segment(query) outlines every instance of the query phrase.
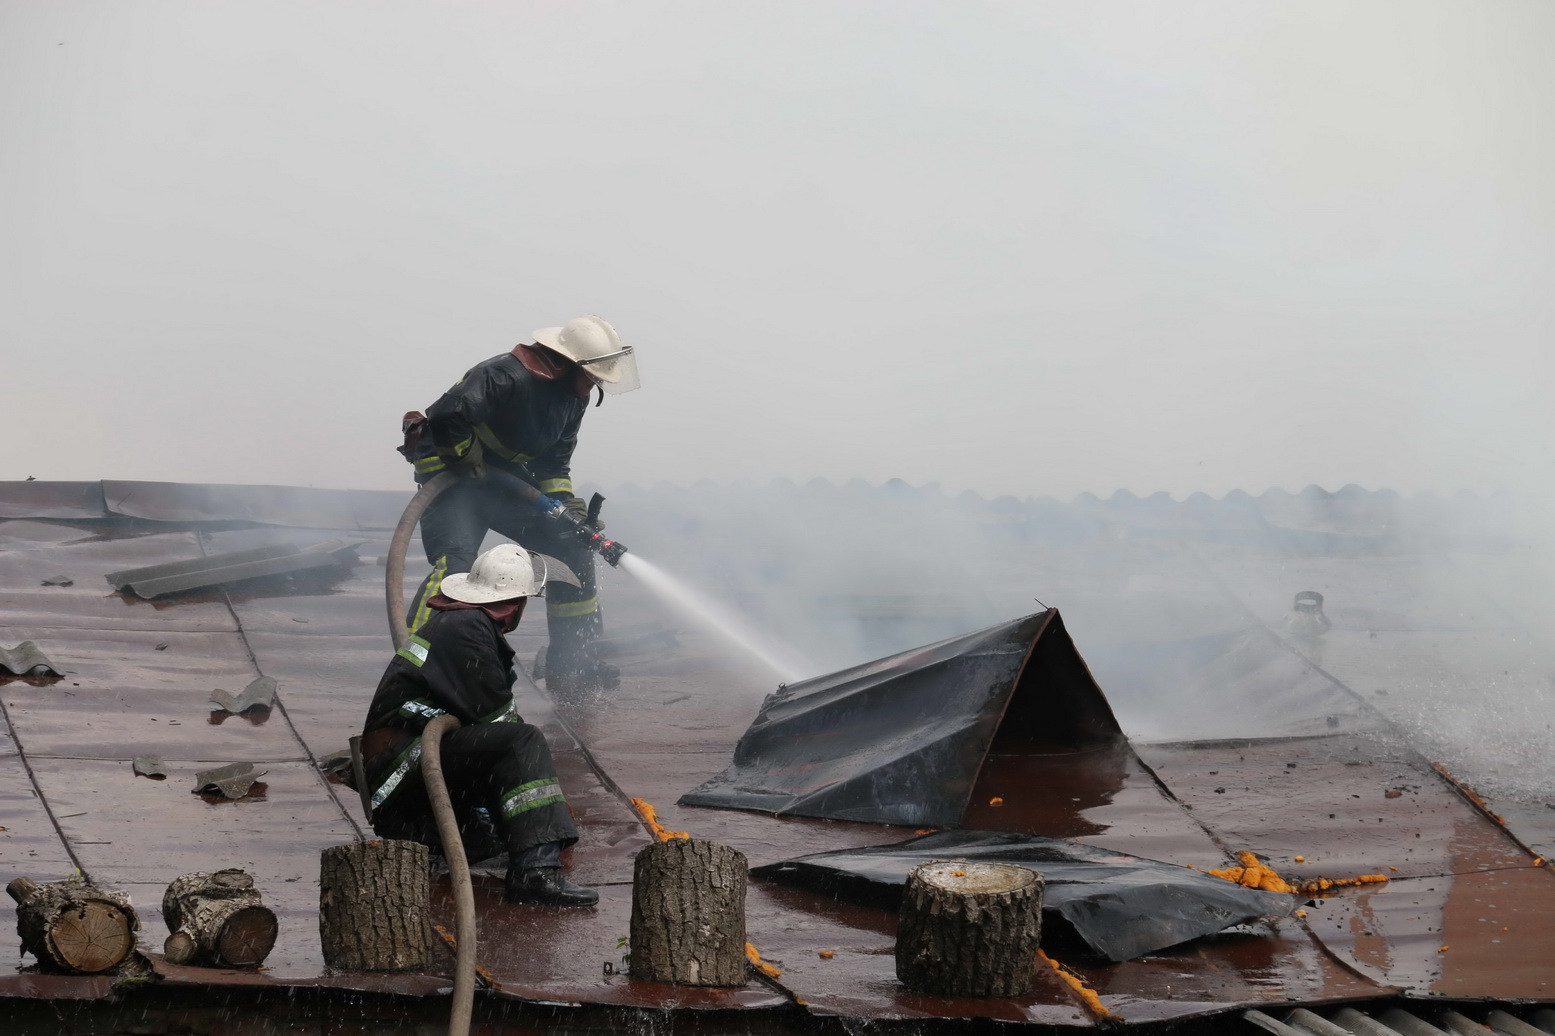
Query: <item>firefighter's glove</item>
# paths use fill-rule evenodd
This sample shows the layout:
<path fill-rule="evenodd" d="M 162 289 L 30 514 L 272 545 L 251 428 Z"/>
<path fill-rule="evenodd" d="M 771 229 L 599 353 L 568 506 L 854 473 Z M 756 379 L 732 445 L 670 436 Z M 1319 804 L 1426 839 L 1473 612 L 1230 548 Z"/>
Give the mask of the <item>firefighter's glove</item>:
<path fill-rule="evenodd" d="M 570 494 L 565 496 L 558 495 L 556 498 L 560 501 L 564 510 L 583 527 L 597 532 L 603 530 L 604 522 L 596 518 L 591 523 L 588 519 L 588 507 L 582 498 Z"/>

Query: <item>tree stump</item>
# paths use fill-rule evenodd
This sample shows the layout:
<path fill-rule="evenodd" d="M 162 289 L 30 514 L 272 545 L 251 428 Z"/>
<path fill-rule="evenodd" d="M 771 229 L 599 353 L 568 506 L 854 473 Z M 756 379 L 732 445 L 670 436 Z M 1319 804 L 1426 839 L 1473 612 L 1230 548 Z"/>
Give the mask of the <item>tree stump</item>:
<path fill-rule="evenodd" d="M 632 913 L 630 925 L 630 971 L 634 978 L 697 986 L 742 986 L 746 982 L 746 943 L 745 902 L 748 864 L 744 855 L 732 848 L 708 841 L 674 838 L 645 847 L 635 857 Z"/>
<path fill-rule="evenodd" d="M 1030 990 L 1039 937 L 1043 884 L 1040 874 L 1014 865 L 960 861 L 937 861 L 920 865 L 909 874 L 901 909 L 895 954 L 897 976 L 908 988 L 921 993 L 961 996 L 1017 996 Z"/>
<path fill-rule="evenodd" d="M 162 907 L 164 921 L 171 933 L 163 947 L 167 962 L 180 965 L 192 963 L 224 967 L 256 966 L 262 962 L 274 945 L 279 927 L 275 914 L 263 905 L 250 875 L 240 869 L 226 869 L 210 874 L 199 872 L 179 876 L 165 891 Z"/>
<path fill-rule="evenodd" d="M 76 881 L 41 883 L 20 876 L 7 884 L 7 891 L 17 902 L 17 928 L 24 951 L 32 953 L 42 964 L 56 969 L 88 974 L 103 972 L 121 964 L 133 952 L 139 919 L 125 894 Z"/>
<path fill-rule="evenodd" d="M 431 961 L 429 894 L 430 853 L 425 846 L 415 842 L 385 839 L 330 847 L 322 850 L 319 928 L 325 963 L 332 968 L 353 971 L 395 971 L 426 970 Z"/>

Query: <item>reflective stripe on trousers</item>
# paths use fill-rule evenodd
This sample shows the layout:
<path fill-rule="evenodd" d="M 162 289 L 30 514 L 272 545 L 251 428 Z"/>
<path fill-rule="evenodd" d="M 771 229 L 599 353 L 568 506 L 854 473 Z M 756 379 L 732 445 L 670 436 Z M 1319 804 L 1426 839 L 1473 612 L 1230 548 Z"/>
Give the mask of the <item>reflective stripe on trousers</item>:
<path fill-rule="evenodd" d="M 599 607 L 598 595 L 596 594 L 585 599 L 574 602 L 562 603 L 556 600 L 549 600 L 546 605 L 548 618 L 576 618 L 590 615 L 598 611 Z"/>
<path fill-rule="evenodd" d="M 546 778 L 526 783 L 505 793 L 502 797 L 502 814 L 505 820 L 527 811 L 565 801 L 560 785 L 554 778 Z"/>
<path fill-rule="evenodd" d="M 418 767 L 422 753 L 421 738 L 417 737 L 397 758 L 390 773 L 373 793 L 370 801 L 373 809 L 379 808 L 411 773 Z"/>

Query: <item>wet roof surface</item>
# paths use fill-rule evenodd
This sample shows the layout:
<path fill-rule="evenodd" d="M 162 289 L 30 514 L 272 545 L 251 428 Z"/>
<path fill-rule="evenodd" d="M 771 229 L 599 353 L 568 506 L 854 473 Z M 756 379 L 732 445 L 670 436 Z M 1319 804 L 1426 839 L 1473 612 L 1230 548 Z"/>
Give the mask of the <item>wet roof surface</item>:
<path fill-rule="evenodd" d="M 1482 809 L 1431 763 L 1464 769 L 1411 729 L 1408 708 L 1472 690 L 1490 669 L 1547 681 L 1552 660 L 1514 619 L 1526 602 L 1499 596 L 1494 557 L 1473 569 L 1479 596 L 1442 603 L 1411 569 L 1351 550 L 1367 526 L 1306 521 L 1288 496 L 1156 506 L 1133 498 L 1027 511 L 1025 521 L 1061 532 L 1027 537 L 1063 585 L 1065 559 L 1101 551 L 1126 578 L 1101 586 L 1076 563 L 1067 594 L 1047 591 L 1126 727 L 1157 732 L 1125 749 L 993 755 L 974 786 L 966 826 L 1061 837 L 1198 869 L 1227 866 L 1242 849 L 1260 854 L 1288 880 L 1384 873 L 1392 880 L 1314 900 L 1305 917 L 1258 922 L 1132 961 L 1108 964 L 1059 945 L 1048 950 L 1092 987 L 1116 1019 L 1141 1022 L 1250 1005 L 1314 1004 L 1400 994 L 1555 1002 L 1555 873 L 1535 860 L 1555 848 L 1555 811 L 1536 798 L 1491 797 Z M 279 940 L 260 975 L 157 965 L 167 982 L 323 986 L 432 995 L 447 984 L 440 976 L 329 975 L 317 940 L 318 851 L 363 834 L 357 794 L 322 778 L 316 764 L 355 734 L 391 648 L 384 621 L 381 556 L 406 495 L 124 483 L 0 483 L 0 647 L 32 639 L 66 674 L 61 680 L 8 679 L 0 687 L 0 878 L 61 879 L 77 867 L 99 883 L 129 891 L 142 912 L 141 948 L 156 956 L 166 935 L 157 906 L 168 881 L 185 871 L 245 867 L 281 922 Z M 632 855 L 652 837 L 627 799 L 653 802 L 665 827 L 736 846 L 757 866 L 813 852 L 902 841 L 913 830 L 675 805 L 682 794 L 722 771 L 769 687 L 683 626 L 675 647 L 625 656 L 618 691 L 559 701 L 521 680 L 520 711 L 546 731 L 583 838 L 569 856 L 574 879 L 602 887 L 598 910 L 569 912 L 502 904 L 495 882 L 479 883 L 480 957 L 503 996 L 549 1002 L 765 1010 L 802 1002 L 810 1013 L 870 1019 L 981 1017 L 1087 1027 L 1098 1021 L 1072 989 L 1044 966 L 1029 997 L 988 1001 L 914 996 L 894 980 L 892 910 L 754 880 L 748 896 L 749 938 L 783 975 L 735 990 L 687 990 L 605 973 L 629 927 Z M 111 590 L 104 573 L 274 545 L 308 546 L 343 534 L 362 541 L 359 562 L 147 601 Z M 1335 628 L 1315 643 L 1292 640 L 1280 625 L 1289 602 L 1264 593 L 1270 585 L 1327 592 Z M 37 975 L 16 958 L 0 969 L 0 996 L 104 997 L 108 980 Z M 624 575 L 602 576 L 611 624 L 679 623 Z M 196 771 L 247 761 L 269 772 L 242 800 L 192 794 Z M 209 705 L 213 689 L 238 693 L 259 675 L 277 680 L 276 708 L 234 717 Z M 512 639 L 523 660 L 543 645 L 544 622 L 532 614 Z M 1141 636 L 1131 616 L 1166 612 L 1181 632 Z M 135 775 L 131 758 L 160 754 L 166 781 Z M 452 927 L 445 882 L 434 883 L 440 923 Z M 0 930 L 11 929 L 12 901 L 0 896 Z M 63 573 L 73 585 L 41 585 Z"/>

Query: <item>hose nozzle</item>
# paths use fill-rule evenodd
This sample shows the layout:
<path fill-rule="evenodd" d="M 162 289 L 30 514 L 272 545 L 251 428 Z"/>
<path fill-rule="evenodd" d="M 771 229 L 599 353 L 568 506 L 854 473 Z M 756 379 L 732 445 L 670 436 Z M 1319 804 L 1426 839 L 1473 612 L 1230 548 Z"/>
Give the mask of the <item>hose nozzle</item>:
<path fill-rule="evenodd" d="M 547 512 L 552 517 L 570 524 L 573 532 L 589 549 L 597 553 L 613 567 L 618 567 L 621 557 L 629 550 L 625 545 L 605 537 L 595 526 L 604 498 L 601 494 L 595 492 L 589 504 L 586 518 L 580 519 L 569 513 L 561 505 L 553 503 Z"/>
<path fill-rule="evenodd" d="M 618 567 L 621 560 L 628 549 L 625 545 L 613 540 L 604 540 L 598 550 L 602 558 L 613 567 Z"/>

